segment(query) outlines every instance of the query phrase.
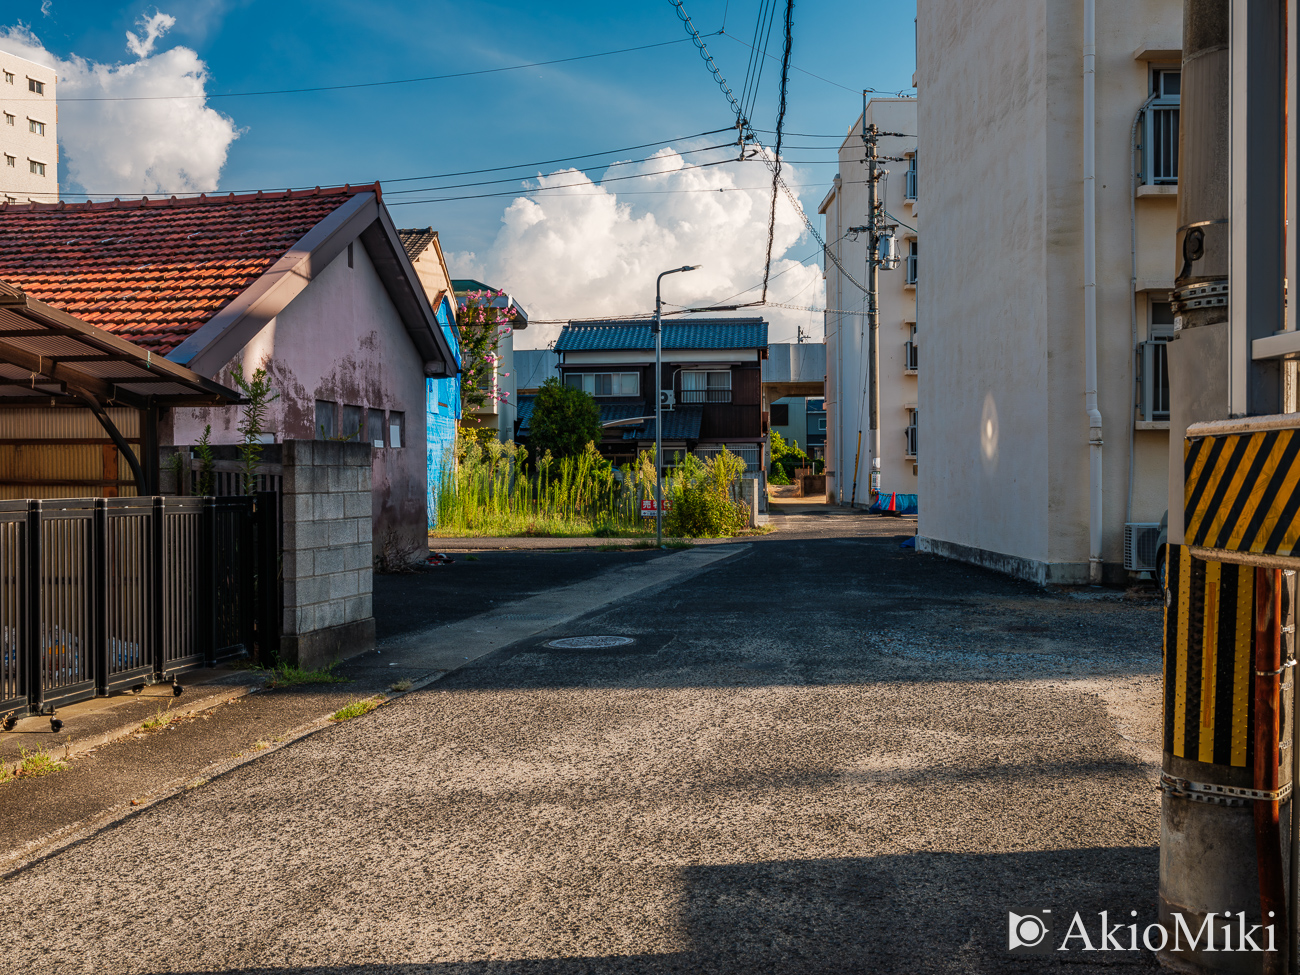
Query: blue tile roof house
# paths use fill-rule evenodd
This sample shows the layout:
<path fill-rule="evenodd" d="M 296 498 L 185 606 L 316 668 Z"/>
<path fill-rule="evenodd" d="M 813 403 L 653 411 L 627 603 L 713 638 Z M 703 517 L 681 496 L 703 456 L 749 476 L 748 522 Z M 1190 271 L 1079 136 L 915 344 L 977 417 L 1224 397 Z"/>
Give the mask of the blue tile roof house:
<path fill-rule="evenodd" d="M 690 451 L 705 457 L 726 447 L 746 460 L 747 470 L 757 472 L 765 466 L 767 424 L 761 401 L 761 362 L 768 357 L 767 323 L 761 318 L 698 318 L 663 322 L 662 371 L 658 385 L 654 380 L 654 339 L 649 320 L 568 323 L 554 346 L 561 382 L 590 392 L 600 407 L 604 434 L 600 447 L 602 454 L 620 465 L 634 459 L 638 451 L 654 447 L 654 397 L 656 388 L 672 393 L 662 419 L 665 458 Z M 533 397 L 520 397 L 517 437 L 526 441 Z"/>

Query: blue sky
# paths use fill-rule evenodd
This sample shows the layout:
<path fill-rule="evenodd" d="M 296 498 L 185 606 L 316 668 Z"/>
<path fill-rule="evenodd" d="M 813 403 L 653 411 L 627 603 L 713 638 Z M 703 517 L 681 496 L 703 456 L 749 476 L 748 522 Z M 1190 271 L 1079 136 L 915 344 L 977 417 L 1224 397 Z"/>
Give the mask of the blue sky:
<path fill-rule="evenodd" d="M 489 75 L 357 90 L 211 99 L 209 105 L 232 118 L 240 134 L 229 150 L 219 188 L 235 190 L 382 180 L 477 169 L 613 149 L 722 129 L 733 122 L 733 114 L 691 43 L 685 41 L 647 50 Z M 670 3 L 664 0 L 625 4 L 455 3 L 378 0 L 313 0 L 309 3 L 218 0 L 125 4 L 64 0 L 33 0 L 9 0 L 5 25 L 25 24 L 53 55 L 111 63 L 130 61 L 124 35 L 157 10 L 177 18 L 157 48 L 190 47 L 209 68 L 208 95 L 376 81 L 484 69 L 678 40 L 687 36 Z M 861 108 L 861 87 L 891 91 L 909 87 L 914 66 L 913 2 L 801 3 L 795 5 L 793 64 L 837 84 L 792 71 L 785 128 L 791 133 L 842 134 Z M 483 253 L 492 246 L 510 196 L 392 207 L 398 224 L 439 228 L 446 250 Z M 803 205 L 821 226 L 814 210 L 834 174 L 834 139 L 788 136 Z M 687 9 L 703 35 L 719 30 L 750 41 L 761 0 L 687 0 Z M 749 49 L 731 36 L 705 36 L 719 66 L 737 93 L 744 79 Z M 760 129 L 774 128 L 779 62 L 768 60 L 765 66 L 753 119 Z M 514 190 L 519 182 L 414 195 L 416 199 Z M 767 182 L 765 167 L 746 163 L 738 180 L 756 188 Z M 446 179 L 442 183 L 537 175 L 535 170 Z M 613 184 L 634 207 L 637 179 Z M 780 10 L 768 52 L 780 57 Z M 601 158 L 643 159 L 654 148 Z M 590 161 L 576 163 L 593 179 L 602 171 Z M 792 257 L 817 246 L 807 239 L 789 252 Z M 118 187 L 86 185 L 84 189 L 116 191 Z"/>

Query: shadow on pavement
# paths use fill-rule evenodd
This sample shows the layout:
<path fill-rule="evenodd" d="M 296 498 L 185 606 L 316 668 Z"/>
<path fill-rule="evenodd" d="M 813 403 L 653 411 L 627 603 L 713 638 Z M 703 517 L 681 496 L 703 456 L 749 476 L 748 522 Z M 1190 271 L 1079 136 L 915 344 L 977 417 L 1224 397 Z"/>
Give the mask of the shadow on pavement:
<path fill-rule="evenodd" d="M 603 973 L 663 973 L 735 975 L 814 973 L 1025 972 L 1065 966 L 1069 972 L 1157 971 L 1153 955 L 1140 945 L 1141 931 L 1154 922 L 1158 850 L 1139 846 L 987 855 L 926 852 L 855 859 L 798 860 L 691 867 L 679 871 L 676 910 L 657 923 L 637 913 L 636 905 L 621 901 L 600 919 L 618 938 L 658 941 L 675 947 L 661 953 L 503 960 L 244 968 L 246 975 L 379 975 L 385 973 L 444 975 L 573 975 Z M 1100 949 L 1100 911 L 1108 912 L 1110 925 L 1138 923 L 1138 951 L 1086 951 L 1077 937 L 1048 957 L 1010 955 L 1007 950 L 1008 911 L 1036 914 L 1047 909 L 1056 920 L 1050 939 L 1059 948 L 1077 911 L 1093 946 Z M 587 918 L 556 919 L 556 936 L 563 941 Z M 1113 936 L 1127 947 L 1129 932 L 1126 926 Z"/>

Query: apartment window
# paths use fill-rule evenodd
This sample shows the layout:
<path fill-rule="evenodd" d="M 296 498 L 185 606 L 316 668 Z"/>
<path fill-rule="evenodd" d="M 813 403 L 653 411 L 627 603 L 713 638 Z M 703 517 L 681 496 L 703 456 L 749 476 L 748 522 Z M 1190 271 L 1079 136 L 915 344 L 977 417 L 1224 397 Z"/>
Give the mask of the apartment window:
<path fill-rule="evenodd" d="M 1168 343 L 1173 334 L 1174 316 L 1171 304 L 1167 301 L 1148 300 L 1148 339 L 1140 344 L 1138 349 L 1141 386 L 1140 415 L 1143 421 L 1168 421 L 1170 417 L 1170 389 L 1168 369 Z"/>
<path fill-rule="evenodd" d="M 5 154 L 5 163 L 8 168 L 16 168 L 16 157 L 12 155 Z"/>
<path fill-rule="evenodd" d="M 916 342 L 916 326 L 913 324 L 909 326 L 909 339 L 905 344 L 905 357 L 904 366 L 906 372 L 915 374 L 918 369 L 918 358 Z"/>
<path fill-rule="evenodd" d="M 905 281 L 907 285 L 915 286 L 917 283 L 918 261 L 918 245 L 916 239 L 911 239 L 908 244 L 908 251 L 906 259 L 905 272 L 906 276 Z"/>
<path fill-rule="evenodd" d="M 771 405 L 770 426 L 788 426 L 790 421 L 789 418 L 789 404 L 777 403 Z"/>
<path fill-rule="evenodd" d="M 315 400 L 316 430 L 317 439 L 324 440 L 331 440 L 337 438 L 337 403 L 332 401 Z"/>
<path fill-rule="evenodd" d="M 1142 153 L 1143 183 L 1151 185 L 1177 185 L 1181 80 L 1181 71 L 1174 69 L 1153 69 L 1151 73 L 1150 92 L 1151 100 L 1144 115 Z"/>
<path fill-rule="evenodd" d="M 28 118 L 29 131 L 42 136 L 45 134 L 45 123 Z"/>
<path fill-rule="evenodd" d="M 31 173 L 42 176 L 46 176 L 46 164 L 44 163 L 29 159 L 29 168 Z"/>
<path fill-rule="evenodd" d="M 359 442 L 363 431 L 363 412 L 362 407 L 353 405 L 344 405 L 341 410 L 340 433 L 341 438 L 349 442 Z"/>
<path fill-rule="evenodd" d="M 603 397 L 614 396 L 640 396 L 639 381 L 639 373 L 631 373 L 568 373 L 565 378 L 566 385 L 573 388 L 581 389 L 590 395 Z"/>
<path fill-rule="evenodd" d="M 682 403 L 731 403 L 731 371 L 712 372 L 700 371 L 683 371 L 682 376 Z"/>
<path fill-rule="evenodd" d="M 4 71 L 4 81 L 9 84 L 14 84 L 15 76 L 12 72 Z"/>
<path fill-rule="evenodd" d="M 907 457 L 917 457 L 917 424 L 918 410 L 914 409 L 908 409 L 908 425 L 905 431 L 905 437 L 906 443 L 905 448 Z"/>
<path fill-rule="evenodd" d="M 16 125 L 16 116 L 12 114 L 8 113 L 4 113 L 5 121 L 7 125 L 12 126 Z"/>
<path fill-rule="evenodd" d="M 908 168 L 906 172 L 904 194 L 906 199 L 915 201 L 918 197 L 917 190 L 917 155 L 914 153 L 908 157 Z"/>
<path fill-rule="evenodd" d="M 29 78 L 28 77 L 29 91 L 36 94 L 43 95 L 44 93 L 45 87 L 44 83 L 35 79 Z"/>
<path fill-rule="evenodd" d="M 389 415 L 389 431 L 388 446 L 396 448 L 406 446 L 404 412 L 392 411 Z"/>
<path fill-rule="evenodd" d="M 367 439 L 373 447 L 385 447 L 385 414 L 383 410 L 371 408 L 367 412 Z"/>

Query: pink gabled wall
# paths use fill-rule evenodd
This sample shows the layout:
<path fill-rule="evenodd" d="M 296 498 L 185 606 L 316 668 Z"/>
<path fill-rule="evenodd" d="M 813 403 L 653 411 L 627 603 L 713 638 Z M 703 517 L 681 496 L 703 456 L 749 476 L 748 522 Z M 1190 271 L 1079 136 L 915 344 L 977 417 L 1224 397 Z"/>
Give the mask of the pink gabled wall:
<path fill-rule="evenodd" d="M 269 407 L 266 428 L 276 440 L 316 440 L 315 405 L 317 400 L 405 414 L 405 442 L 401 448 L 375 448 L 372 463 L 372 494 L 375 554 L 388 543 L 418 553 L 427 547 L 425 389 L 424 365 L 359 238 L 351 244 L 352 268 L 346 247 L 282 312 L 261 329 L 236 357 L 211 378 L 233 387 L 230 368 L 239 361 L 247 378 L 259 367 L 266 368 L 278 397 Z M 170 439 L 163 430 L 163 440 L 178 446 L 192 446 L 210 422 L 213 443 L 238 443 L 241 409 L 181 409 L 173 411 Z"/>

